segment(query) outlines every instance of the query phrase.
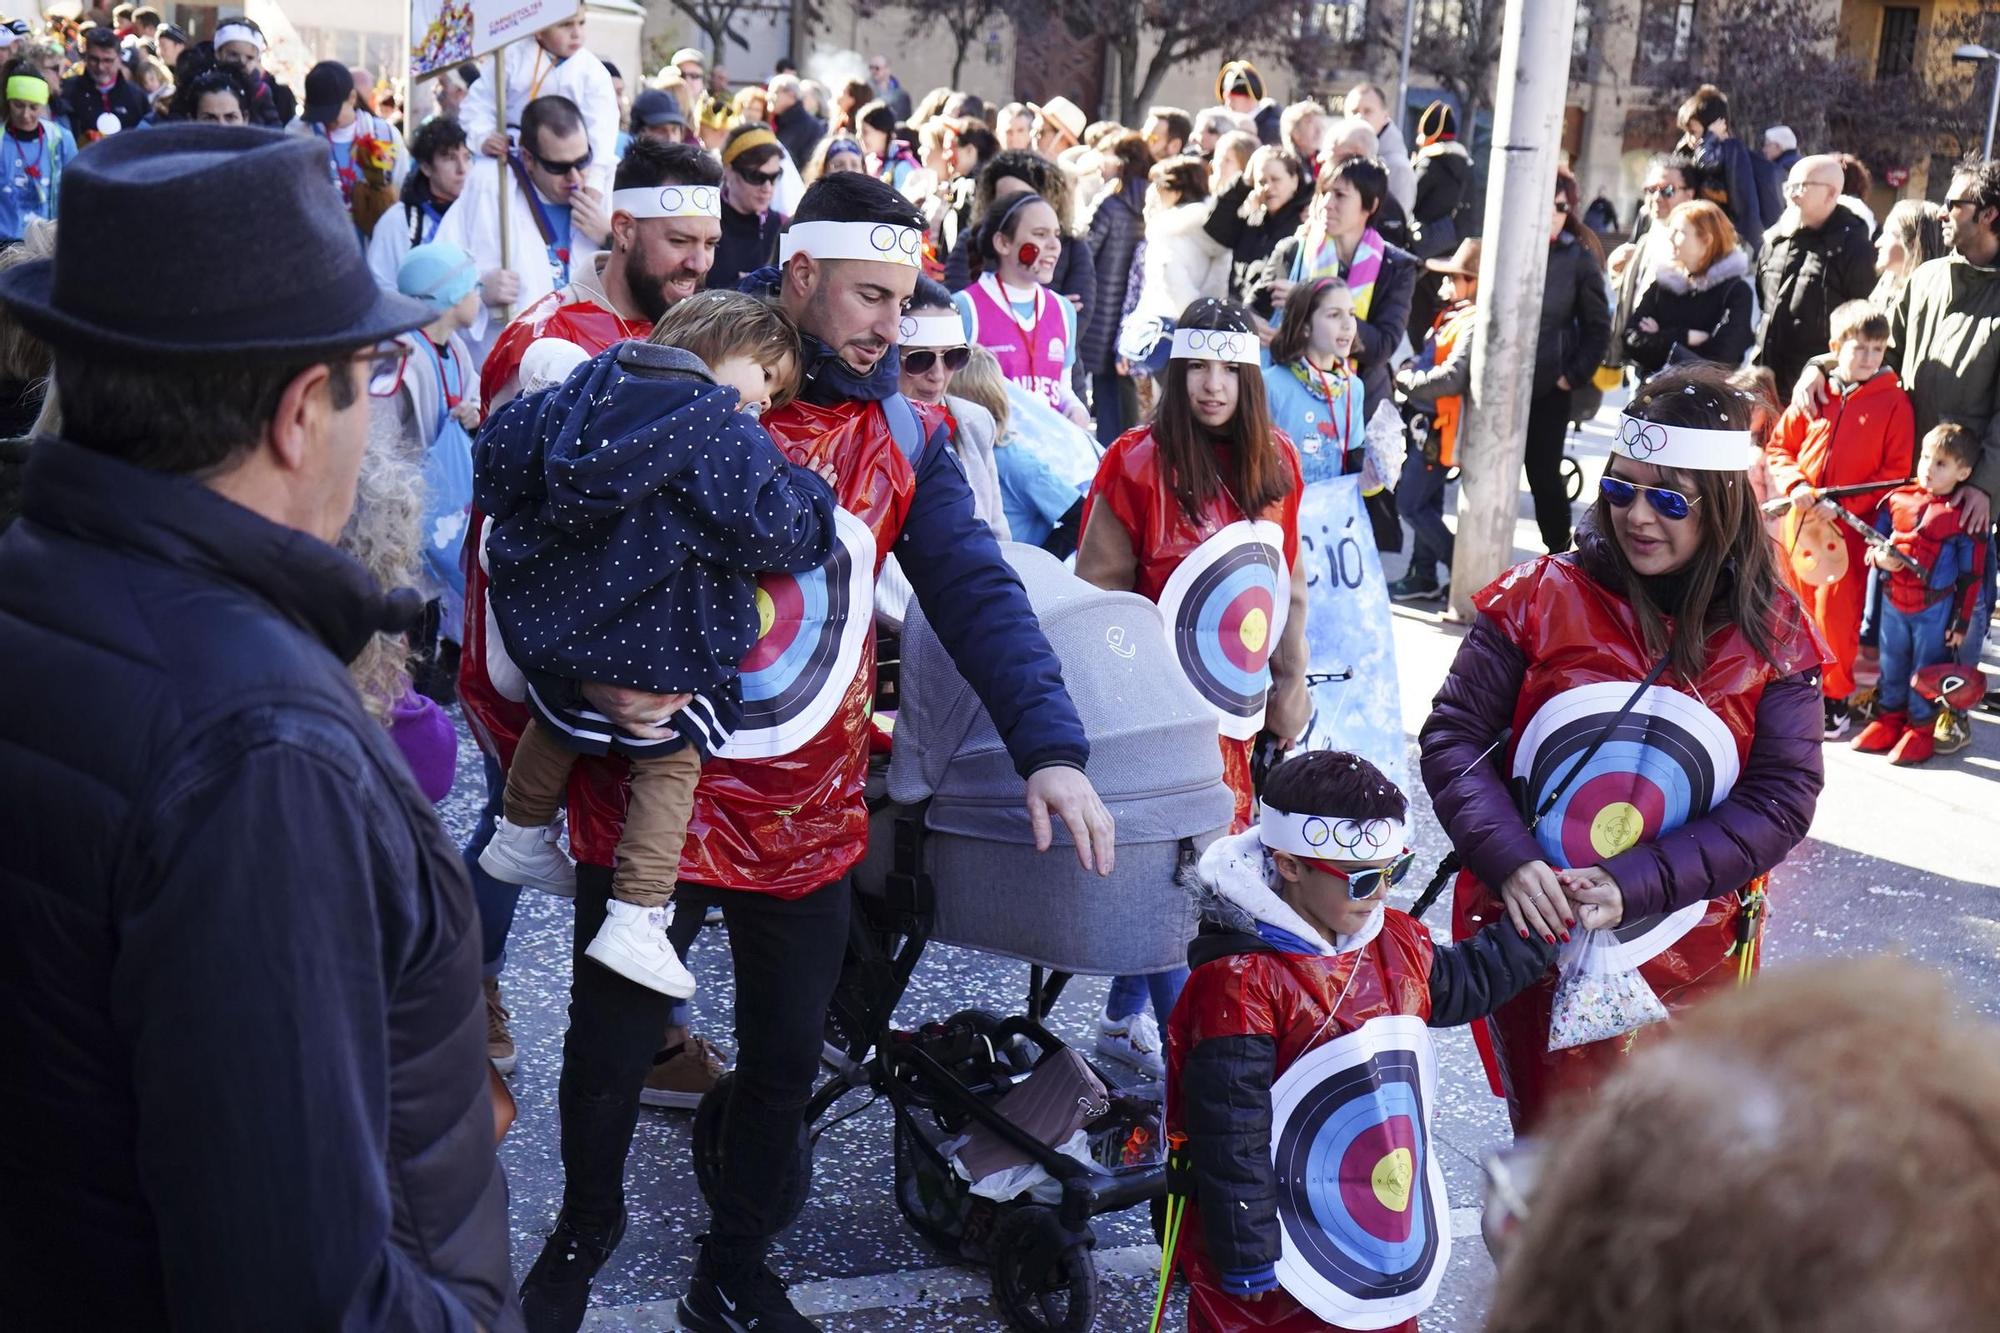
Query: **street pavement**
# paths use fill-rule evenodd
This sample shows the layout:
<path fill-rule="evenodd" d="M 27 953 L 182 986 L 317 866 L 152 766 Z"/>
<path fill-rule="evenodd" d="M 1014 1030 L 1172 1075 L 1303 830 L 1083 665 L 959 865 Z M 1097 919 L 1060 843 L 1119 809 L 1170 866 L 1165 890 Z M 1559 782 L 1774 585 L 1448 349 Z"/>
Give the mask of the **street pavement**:
<path fill-rule="evenodd" d="M 1985 1015 L 2000 1012 L 2000 786 L 2000 715 L 1977 712 L 1972 748 L 1919 769 L 1896 769 L 1837 744 L 1826 747 L 1827 784 L 1810 837 L 1774 875 L 1765 965 L 1888 950 L 1945 970 L 1968 1005 Z M 891 1122 L 886 1106 L 857 1095 L 839 1109 L 862 1108 L 827 1131 L 817 1147 L 812 1201 L 772 1256 L 802 1309 L 837 1331 L 1001 1330 L 985 1273 L 949 1263 L 910 1231 L 894 1204 Z M 521 1054 L 513 1086 L 521 1114 L 502 1150 L 510 1181 L 515 1272 L 525 1274 L 558 1210 L 561 1184 L 555 1105 L 569 966 L 570 905 L 528 891 L 516 919 L 503 984 Z M 644 1108 L 627 1173 L 629 1232 L 596 1284 L 589 1329 L 667 1330 L 706 1217 L 689 1165 L 689 1113 Z M 1453 1246 L 1442 1295 L 1423 1322 L 1427 1333 L 1473 1333 L 1481 1322 L 1493 1270 L 1477 1236 L 1481 1153 L 1509 1139 L 1503 1105 L 1491 1093 L 1463 1030 L 1438 1034 L 1441 1060 L 1436 1136 L 1453 1210 Z M 974 1006 L 1018 1013 L 1026 990 L 1025 966 L 940 945 L 927 952 L 897 1017 L 909 1027 Z M 1150 1319 L 1158 1257 L 1143 1209 L 1098 1221 L 1101 1331 L 1143 1330 Z M 1398 607 L 1394 621 L 1404 722 L 1415 772 L 1414 738 L 1463 632 L 1436 613 Z M 730 1051 L 730 980 L 725 932 L 704 930 L 689 962 L 699 981 L 696 1029 Z M 1087 1052 L 1107 982 L 1079 977 L 1061 1000 L 1049 1025 Z M 1420 787 L 1410 792 L 1418 875 L 1398 895 L 1406 903 L 1448 848 Z M 461 744 L 460 783 L 440 811 L 455 836 L 468 834 L 482 799 L 478 758 L 468 742 Z M 1572 442 L 1591 490 L 1602 467 L 1609 431 L 1602 416 Z M 1516 543 L 1519 559 L 1539 550 L 1524 492 Z M 1174 1299 L 1165 1326 L 1185 1327 L 1184 1303 Z"/>

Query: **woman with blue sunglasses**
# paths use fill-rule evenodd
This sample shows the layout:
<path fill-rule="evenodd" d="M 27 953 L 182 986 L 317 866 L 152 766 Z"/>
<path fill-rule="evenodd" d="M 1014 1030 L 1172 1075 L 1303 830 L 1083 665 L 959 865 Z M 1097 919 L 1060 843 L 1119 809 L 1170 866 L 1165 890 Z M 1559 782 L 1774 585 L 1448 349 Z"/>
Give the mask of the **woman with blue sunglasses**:
<path fill-rule="evenodd" d="M 1498 919 L 1583 956 L 1583 929 L 1610 932 L 1595 941 L 1599 970 L 1637 970 L 1671 1011 L 1752 971 L 1766 875 L 1806 835 L 1821 784 L 1819 687 L 1823 645 L 1783 583 L 1749 483 L 1751 405 L 1715 366 L 1691 366 L 1658 375 L 1635 392 L 1575 550 L 1513 568 L 1473 599 L 1480 614 L 1421 734 L 1423 774 L 1440 818 L 1466 863 L 1455 893 L 1454 931 L 1461 938 Z M 1631 1042 L 1629 1036 L 1549 1052 L 1555 970 L 1489 1019 L 1488 1067 L 1519 1131 L 1531 1130 L 1555 1094 L 1597 1083 Z"/>

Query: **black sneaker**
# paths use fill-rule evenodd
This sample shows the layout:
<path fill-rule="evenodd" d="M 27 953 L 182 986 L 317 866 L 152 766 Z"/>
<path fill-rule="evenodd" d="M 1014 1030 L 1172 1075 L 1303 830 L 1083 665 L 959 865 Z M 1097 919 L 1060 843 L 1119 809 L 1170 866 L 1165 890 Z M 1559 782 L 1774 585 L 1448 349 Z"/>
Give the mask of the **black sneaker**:
<path fill-rule="evenodd" d="M 698 1333 L 818 1333 L 819 1326 L 801 1315 L 788 1298 L 787 1285 L 763 1265 L 746 1279 L 727 1282 L 714 1270 L 706 1244 L 698 1251 L 695 1274 L 676 1311 L 680 1328 Z"/>
<path fill-rule="evenodd" d="M 1393 602 L 1418 602 L 1438 600 L 1444 591 L 1435 579 L 1428 579 L 1411 572 L 1390 585 L 1389 592 Z"/>
<path fill-rule="evenodd" d="M 1848 734 L 1852 723 L 1852 710 L 1846 701 L 1829 697 L 1824 699 L 1824 720 L 1823 739 L 1829 741 L 1841 739 Z"/>
<path fill-rule="evenodd" d="M 525 1323 L 530 1333 L 576 1333 L 587 1311 L 591 1282 L 623 1237 L 627 1219 L 622 1209 L 614 1225 L 608 1227 L 588 1222 L 573 1222 L 566 1209 L 559 1217 L 540 1254 L 519 1289 Z"/>

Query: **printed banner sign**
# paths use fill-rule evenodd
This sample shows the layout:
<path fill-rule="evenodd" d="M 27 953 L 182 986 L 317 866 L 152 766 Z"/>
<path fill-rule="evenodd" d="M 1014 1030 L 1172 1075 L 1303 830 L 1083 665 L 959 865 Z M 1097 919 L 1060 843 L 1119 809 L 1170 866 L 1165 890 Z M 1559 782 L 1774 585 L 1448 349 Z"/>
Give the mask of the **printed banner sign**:
<path fill-rule="evenodd" d="M 1300 744 L 1307 749 L 1342 749 L 1370 760 L 1406 794 L 1410 789 L 1387 585 L 1362 499 L 1358 474 L 1313 481 L 1305 487 L 1299 512 L 1300 558 L 1308 579 L 1306 632 L 1313 717 Z"/>
<path fill-rule="evenodd" d="M 580 7 L 580 0 L 411 0 L 411 24 L 410 78 L 415 80 L 487 54 L 507 44 L 572 17 Z"/>

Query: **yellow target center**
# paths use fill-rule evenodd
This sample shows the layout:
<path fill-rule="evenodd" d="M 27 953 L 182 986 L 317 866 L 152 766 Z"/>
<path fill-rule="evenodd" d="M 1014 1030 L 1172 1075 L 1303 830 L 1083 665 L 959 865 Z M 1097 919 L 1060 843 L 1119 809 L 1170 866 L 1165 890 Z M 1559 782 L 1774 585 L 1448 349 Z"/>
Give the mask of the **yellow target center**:
<path fill-rule="evenodd" d="M 1399 1213 L 1408 1209 L 1413 1182 L 1414 1162 L 1412 1151 L 1405 1147 L 1398 1147 L 1381 1158 L 1371 1173 L 1371 1185 L 1377 1201 L 1388 1211 Z"/>
<path fill-rule="evenodd" d="M 1627 802 L 1615 802 L 1605 805 L 1592 820 L 1590 834 L 1593 849 L 1602 857 L 1614 856 L 1636 845 L 1643 830 L 1643 816 L 1635 806 Z"/>
<path fill-rule="evenodd" d="M 1269 622 L 1266 613 L 1260 608 L 1253 607 L 1244 617 L 1239 626 L 1239 637 L 1245 649 L 1253 655 L 1262 650 L 1267 640 L 1269 632 Z"/>
<path fill-rule="evenodd" d="M 770 633 L 775 620 L 775 604 L 768 592 L 760 585 L 755 592 L 755 602 L 758 619 L 758 636 L 760 640 Z"/>

